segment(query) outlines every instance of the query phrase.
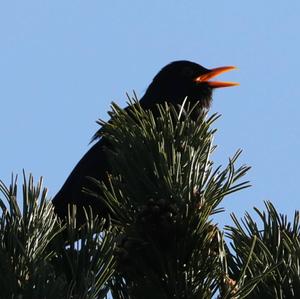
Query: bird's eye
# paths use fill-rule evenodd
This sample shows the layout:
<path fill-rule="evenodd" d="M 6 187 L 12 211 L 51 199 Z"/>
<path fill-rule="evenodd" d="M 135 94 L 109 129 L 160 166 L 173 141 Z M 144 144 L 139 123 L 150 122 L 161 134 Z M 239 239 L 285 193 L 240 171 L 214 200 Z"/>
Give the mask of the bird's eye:
<path fill-rule="evenodd" d="M 194 71 L 189 67 L 184 67 L 182 70 L 182 75 L 185 77 L 193 77 L 194 73 Z"/>

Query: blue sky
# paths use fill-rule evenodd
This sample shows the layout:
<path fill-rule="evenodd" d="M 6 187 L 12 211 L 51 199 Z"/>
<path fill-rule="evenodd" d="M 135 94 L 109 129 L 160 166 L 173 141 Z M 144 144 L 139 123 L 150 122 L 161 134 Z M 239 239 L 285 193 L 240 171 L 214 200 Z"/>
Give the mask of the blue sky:
<path fill-rule="evenodd" d="M 0 2 L 0 133 L 1 139 L 0 178 L 9 184 L 11 172 L 21 174 L 23 168 L 37 177 L 42 176 L 51 196 L 55 195 L 77 162 L 88 149 L 90 138 L 98 128 L 95 122 L 98 118 L 106 119 L 110 103 L 114 101 L 124 107 L 126 103 L 125 93 L 134 90 L 141 96 L 154 76 L 161 67 L 173 60 L 184 59 L 195 61 L 207 67 L 230 65 L 238 66 L 240 70 L 224 75 L 223 79 L 241 82 L 240 87 L 217 90 L 214 95 L 214 102 L 211 111 L 222 113 L 222 118 L 215 123 L 218 130 L 215 140 L 218 147 L 213 157 L 217 164 L 226 164 L 228 158 L 240 147 L 244 151 L 239 163 L 252 165 L 252 169 L 246 178 L 252 182 L 253 187 L 225 199 L 223 203 L 227 212 L 217 219 L 221 223 L 227 223 L 231 211 L 240 216 L 254 206 L 261 208 L 264 200 L 270 200 L 283 212 L 292 216 L 294 210 L 299 208 L 298 192 L 300 156 L 300 128 L 299 124 L 300 94 L 298 75 L 300 67 L 300 2 L 295 0 L 283 1 L 165 1 L 31 1 L 10 1 Z"/>

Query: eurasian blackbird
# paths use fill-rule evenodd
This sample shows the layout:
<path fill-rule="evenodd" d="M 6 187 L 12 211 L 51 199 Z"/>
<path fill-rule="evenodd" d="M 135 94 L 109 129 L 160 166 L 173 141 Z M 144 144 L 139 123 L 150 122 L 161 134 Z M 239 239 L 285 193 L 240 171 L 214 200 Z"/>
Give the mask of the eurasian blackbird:
<path fill-rule="evenodd" d="M 176 61 L 167 65 L 159 71 L 147 89 L 145 94 L 140 100 L 141 108 L 155 110 L 157 104 L 167 102 L 176 105 L 180 105 L 186 97 L 193 102 L 199 101 L 199 107 L 202 109 L 209 109 L 212 101 L 212 92 L 215 88 L 235 86 L 239 84 L 232 82 L 222 82 L 209 80 L 222 73 L 235 69 L 235 67 L 230 66 L 208 69 L 196 63 L 188 61 Z M 60 190 L 53 199 L 55 211 L 60 218 L 64 219 L 68 213 L 68 204 L 75 204 L 77 207 L 77 221 L 80 226 L 85 220 L 83 209 L 91 206 L 94 215 L 98 215 L 101 217 L 107 217 L 108 210 L 104 204 L 100 201 L 83 191 L 83 187 L 92 190 L 96 187 L 87 177 L 91 177 L 101 181 L 106 181 L 110 168 L 104 148 L 108 145 L 106 138 L 96 139 L 95 143 L 77 164 L 69 176 Z"/>

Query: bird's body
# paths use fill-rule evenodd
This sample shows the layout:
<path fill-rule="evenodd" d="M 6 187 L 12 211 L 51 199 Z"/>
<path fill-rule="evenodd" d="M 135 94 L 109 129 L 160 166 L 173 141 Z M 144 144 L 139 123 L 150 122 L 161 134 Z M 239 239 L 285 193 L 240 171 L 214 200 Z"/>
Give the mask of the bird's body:
<path fill-rule="evenodd" d="M 224 87 L 238 85 L 235 83 L 209 81 L 210 79 L 223 72 L 233 69 L 233 67 L 223 67 L 210 70 L 203 67 L 198 64 L 187 61 L 175 61 L 164 67 L 154 78 L 152 82 L 147 89 L 145 95 L 140 99 L 141 108 L 154 110 L 157 104 L 167 102 L 176 105 L 180 105 L 186 97 L 194 102 L 199 101 L 199 107 L 203 109 L 209 109 L 212 99 L 212 89 L 219 87 Z M 99 181 L 106 181 L 110 168 L 105 151 L 105 147 L 109 145 L 105 138 L 100 138 L 96 142 L 77 164 L 60 190 L 53 199 L 55 210 L 59 217 L 63 218 L 67 216 L 69 203 L 77 205 L 77 219 L 79 223 L 83 223 L 84 219 L 83 208 L 92 207 L 93 214 L 102 217 L 106 217 L 107 209 L 103 203 L 82 190 L 84 188 L 92 190 L 96 187 L 88 177 L 92 177 Z"/>

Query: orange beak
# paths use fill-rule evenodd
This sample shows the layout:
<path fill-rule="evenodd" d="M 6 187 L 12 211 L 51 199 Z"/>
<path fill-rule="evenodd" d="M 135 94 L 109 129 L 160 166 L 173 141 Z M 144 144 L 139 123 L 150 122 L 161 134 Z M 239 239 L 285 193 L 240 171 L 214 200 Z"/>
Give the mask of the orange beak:
<path fill-rule="evenodd" d="M 205 83 L 209 85 L 210 87 L 214 88 L 229 87 L 234 86 L 238 86 L 239 84 L 240 83 L 233 82 L 213 81 L 209 81 L 210 79 L 215 77 L 225 72 L 227 72 L 236 69 L 236 67 L 232 66 L 227 66 L 223 67 L 220 67 L 209 70 L 208 72 L 194 79 L 195 82 L 200 83 Z"/>

